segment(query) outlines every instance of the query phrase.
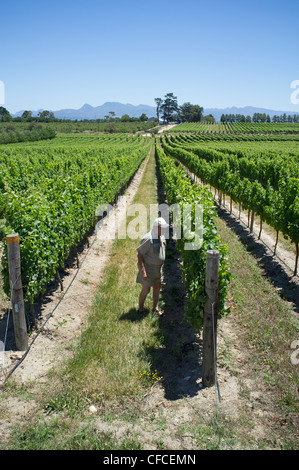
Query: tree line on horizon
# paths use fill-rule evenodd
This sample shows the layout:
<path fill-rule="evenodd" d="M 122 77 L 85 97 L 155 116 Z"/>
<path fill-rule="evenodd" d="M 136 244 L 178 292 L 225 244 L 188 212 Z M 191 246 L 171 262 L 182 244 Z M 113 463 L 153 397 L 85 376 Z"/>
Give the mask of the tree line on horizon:
<path fill-rule="evenodd" d="M 11 122 L 9 121 L 18 122 L 77 122 L 77 119 L 64 119 L 56 118 L 53 112 L 46 110 L 39 112 L 37 116 L 32 116 L 32 111 L 26 110 L 22 113 L 22 116 L 17 117 L 13 118 L 7 109 L 1 106 L 0 109 L 0 122 Z M 140 117 L 130 117 L 127 113 L 121 117 L 116 117 L 115 112 L 111 111 L 103 118 L 89 119 L 84 119 L 79 121 L 91 121 L 99 123 L 110 122 L 145 122 L 149 120 L 154 120 L 148 118 L 144 112 Z"/>
<path fill-rule="evenodd" d="M 164 96 L 164 100 L 161 98 L 155 98 L 157 119 L 165 123 L 174 122 L 180 123 L 189 122 L 204 122 L 215 123 L 215 117 L 211 114 L 205 116 L 203 115 L 204 108 L 198 105 L 191 104 L 189 101 L 178 107 L 177 98 L 173 93 L 168 93 Z M 239 114 L 222 114 L 220 120 L 221 123 L 252 123 L 299 123 L 299 115 L 294 114 L 293 116 L 284 114 L 280 115 L 282 116 L 274 115 L 271 120 L 269 114 L 263 113 L 254 113 L 252 117 L 248 115 L 247 116 Z"/>
<path fill-rule="evenodd" d="M 172 122 L 182 123 L 187 122 L 199 122 L 216 123 L 215 118 L 211 113 L 205 117 L 203 113 L 204 109 L 202 106 L 186 102 L 179 106 L 177 102 L 177 97 L 172 93 L 167 93 L 163 98 L 155 98 L 156 106 L 156 118 L 148 118 L 144 113 L 139 117 L 130 117 L 127 113 L 121 117 L 115 117 L 115 112 L 111 111 L 103 118 L 77 120 L 55 118 L 54 113 L 47 110 L 39 112 L 37 116 L 32 116 L 32 111 L 26 110 L 23 112 L 22 116 L 13 118 L 6 108 L 0 106 L 0 122 L 76 122 L 80 121 L 101 123 L 124 122 L 141 122 L 154 121 L 167 123 Z M 299 123 L 299 115 L 294 114 L 293 116 L 283 113 L 281 116 L 275 115 L 271 118 L 267 113 L 254 113 L 252 117 L 250 115 L 234 114 L 222 114 L 220 120 L 221 123 Z"/>
<path fill-rule="evenodd" d="M 252 117 L 248 115 L 249 116 L 245 116 L 240 114 L 222 114 L 220 120 L 221 123 L 261 123 L 299 123 L 299 115 L 294 114 L 293 116 L 284 114 L 280 115 L 274 115 L 271 120 L 269 114 L 263 113 L 254 113 Z"/>
<path fill-rule="evenodd" d="M 156 111 L 158 122 L 163 121 L 164 123 L 175 122 L 198 122 L 203 120 L 203 108 L 199 105 L 195 105 L 187 102 L 178 107 L 177 98 L 173 93 L 168 93 L 164 96 L 164 100 L 161 98 L 155 98 L 156 106 Z"/>

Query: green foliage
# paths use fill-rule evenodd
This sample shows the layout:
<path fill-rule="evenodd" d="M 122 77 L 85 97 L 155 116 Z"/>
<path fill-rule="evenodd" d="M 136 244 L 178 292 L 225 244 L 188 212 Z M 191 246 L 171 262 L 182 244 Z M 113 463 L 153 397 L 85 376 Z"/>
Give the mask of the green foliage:
<path fill-rule="evenodd" d="M 203 108 L 198 105 L 193 105 L 189 102 L 187 102 L 180 106 L 179 111 L 179 117 L 182 123 L 183 122 L 189 122 L 189 123 L 202 121 L 203 115 Z"/>
<path fill-rule="evenodd" d="M 156 145 L 156 151 L 162 177 L 165 187 L 168 201 L 170 205 L 176 203 L 182 207 L 183 204 L 190 204 L 194 208 L 196 203 L 203 205 L 203 242 L 201 248 L 197 250 L 185 250 L 185 243 L 190 241 L 183 236 L 176 242 L 183 261 L 184 282 L 187 294 L 186 313 L 186 317 L 195 329 L 202 329 L 204 308 L 206 298 L 205 289 L 205 276 L 206 256 L 207 250 L 219 250 L 220 254 L 219 285 L 219 309 L 218 314 L 219 318 L 228 313 L 225 306 L 225 302 L 229 283 L 231 277 L 228 269 L 226 257 L 226 246 L 222 244 L 218 235 L 214 219 L 216 214 L 212 196 L 207 187 L 201 187 L 193 185 L 183 169 L 175 164 L 174 160 L 166 156 L 160 145 Z M 192 216 L 193 227 L 195 215 L 193 211 Z"/>
<path fill-rule="evenodd" d="M 209 184 L 228 195 L 236 202 L 240 203 L 244 209 L 254 210 L 264 220 L 276 230 L 281 232 L 295 243 L 299 242 L 299 216 L 298 212 L 299 202 L 299 155 L 281 155 L 271 151 L 262 153 L 233 148 L 216 149 L 193 142 L 189 143 L 176 138 L 166 137 L 162 141 L 163 147 L 168 153 L 180 161 L 204 182 Z"/>
<path fill-rule="evenodd" d="M 234 140 L 237 138 L 240 140 L 245 140 L 253 138 L 253 140 L 261 138 L 265 136 L 270 140 L 274 133 L 279 137 L 289 137 L 280 134 L 299 134 L 299 125 L 298 120 L 295 122 L 275 122 L 271 123 L 265 122 L 222 122 L 218 123 L 196 122 L 185 122 L 181 123 L 169 132 L 189 132 L 196 133 L 205 140 L 209 138 L 212 140 L 224 139 L 225 140 L 231 138 Z"/>
<path fill-rule="evenodd" d="M 164 121 L 169 122 L 173 119 L 174 113 L 178 111 L 177 99 L 178 98 L 172 94 L 174 93 L 167 93 L 164 98 L 163 104 L 161 104 L 162 118 L 163 116 Z"/>
<path fill-rule="evenodd" d="M 9 125 L 17 132 L 21 134 L 29 130 L 33 127 L 46 128 L 61 134 L 62 133 L 83 133 L 81 132 L 111 133 L 111 128 L 114 133 L 124 133 L 139 132 L 150 129 L 156 126 L 157 124 L 156 120 L 152 121 L 143 121 L 144 117 L 136 118 L 128 118 L 128 120 L 121 118 L 111 118 L 107 116 L 107 119 L 85 120 L 81 121 L 61 120 L 48 118 L 30 117 L 26 119 L 18 118 L 13 118 L 11 122 L 2 122 L 0 116 L 0 137 L 1 135 L 1 131 L 4 132 Z M 113 124 L 112 129 L 110 126 L 107 132 L 107 124 Z"/>
<path fill-rule="evenodd" d="M 21 131 L 12 126 L 6 127 L 5 131 L 0 132 L 0 144 L 16 143 L 21 142 L 29 142 L 48 139 L 53 139 L 56 135 L 55 130 L 46 127 L 39 129 L 34 127 L 31 129 L 23 130 Z"/>
<path fill-rule="evenodd" d="M 12 118 L 8 110 L 2 106 L 0 106 L 0 122 L 8 122 L 12 120 Z"/>
<path fill-rule="evenodd" d="M 25 145 L 4 147 L 0 152 L 0 216 L 6 220 L 5 233 L 18 233 L 20 237 L 20 245 L 22 264 L 22 281 L 26 300 L 33 302 L 43 292 L 50 281 L 54 279 L 56 271 L 62 268 L 73 246 L 77 246 L 87 231 L 95 225 L 95 209 L 100 203 L 112 203 L 119 191 L 134 173 L 149 151 L 150 140 L 131 136 L 117 137 L 72 137 L 61 139 L 51 147 L 45 143 L 37 143 L 33 146 Z M 5 243 L 2 263 L 5 289 L 9 293 L 7 256 Z"/>

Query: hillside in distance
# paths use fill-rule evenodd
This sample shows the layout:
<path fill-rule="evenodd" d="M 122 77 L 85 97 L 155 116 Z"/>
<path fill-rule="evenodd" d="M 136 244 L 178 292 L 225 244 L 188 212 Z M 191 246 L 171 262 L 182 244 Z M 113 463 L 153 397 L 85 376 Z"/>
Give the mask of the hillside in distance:
<path fill-rule="evenodd" d="M 57 119 L 86 120 L 103 119 L 109 115 L 109 111 L 115 113 L 115 117 L 121 117 L 126 114 L 132 117 L 139 118 L 143 113 L 149 118 L 156 117 L 156 107 L 142 104 L 139 105 L 125 104 L 118 102 L 105 102 L 104 104 L 94 107 L 88 104 L 84 104 L 80 109 L 63 109 L 55 111 L 51 110 Z M 204 115 L 212 114 L 216 121 L 220 121 L 221 115 L 224 114 L 239 114 L 252 117 L 256 113 L 264 113 L 272 118 L 275 114 L 279 116 L 285 113 L 292 116 L 295 114 L 299 114 L 299 112 L 279 110 L 275 110 L 248 106 L 242 107 L 234 107 L 220 108 L 204 108 Z M 24 110 L 22 110 L 13 115 L 13 117 L 17 117 L 22 116 Z M 37 116 L 39 112 L 44 111 L 40 109 L 36 111 L 32 111 L 32 116 Z"/>
<path fill-rule="evenodd" d="M 257 113 L 269 115 L 272 120 L 274 115 L 280 116 L 284 114 L 293 116 L 295 114 L 299 114 L 299 108 L 297 112 L 291 111 L 280 110 L 276 110 L 264 108 L 252 107 L 253 106 L 238 107 L 232 106 L 234 107 L 223 108 L 225 109 L 215 108 L 204 108 L 204 115 L 212 114 L 216 121 L 220 121 L 221 115 L 224 114 L 233 114 L 238 115 L 236 114 L 253 117 L 254 114 Z"/>
<path fill-rule="evenodd" d="M 109 115 L 109 112 L 114 112 L 116 117 L 121 117 L 126 114 L 132 117 L 139 118 L 142 114 L 146 114 L 147 118 L 156 117 L 156 108 L 151 106 L 139 104 L 141 105 L 124 104 L 117 102 L 106 102 L 102 105 L 94 107 L 88 104 L 84 104 L 80 109 L 63 109 L 55 111 L 50 109 L 54 114 L 55 118 L 61 119 L 82 120 L 104 119 L 105 116 Z M 40 109 L 36 111 L 32 111 L 32 116 L 37 116 L 39 112 L 44 110 Z M 22 116 L 23 110 L 16 113 L 13 117 Z"/>

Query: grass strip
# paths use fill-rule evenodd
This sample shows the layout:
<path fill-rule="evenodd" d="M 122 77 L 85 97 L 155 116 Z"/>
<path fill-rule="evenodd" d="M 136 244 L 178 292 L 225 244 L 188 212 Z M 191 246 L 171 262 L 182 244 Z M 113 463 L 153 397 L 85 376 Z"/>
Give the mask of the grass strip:
<path fill-rule="evenodd" d="M 109 264 L 105 270 L 102 282 L 99 284 L 87 325 L 82 335 L 73 360 L 69 363 L 67 373 L 68 381 L 81 394 L 96 402 L 104 402 L 108 400 L 119 400 L 136 395 L 144 390 L 144 381 L 155 380 L 155 373 L 151 370 L 152 364 L 150 352 L 161 346 L 158 319 L 151 313 L 152 297 L 148 296 L 145 306 L 147 309 L 143 315 L 138 313 L 138 301 L 140 286 L 136 285 L 137 263 L 137 254 L 136 249 L 139 243 L 139 239 L 134 240 L 128 237 L 124 239 L 116 239 L 113 245 Z M 144 204 L 148 210 L 148 220 L 150 215 L 149 204 L 157 204 L 156 175 L 156 168 L 153 147 L 140 185 L 132 203 L 137 204 Z M 136 217 L 136 213 L 133 217 L 127 217 L 127 224 Z"/>
<path fill-rule="evenodd" d="M 232 276 L 230 287 L 234 305 L 234 316 L 241 327 L 242 336 L 239 340 L 244 340 L 250 354 L 250 361 L 246 367 L 248 376 L 254 374 L 257 389 L 261 386 L 270 393 L 272 411 L 275 415 L 271 435 L 281 435 L 285 441 L 285 447 L 293 448 L 298 430 L 298 365 L 292 363 L 291 358 L 292 351 L 291 343 L 298 338 L 299 325 L 298 320 L 292 306 L 281 297 L 267 277 L 263 275 L 258 261 L 246 245 L 246 239 L 241 243 L 236 234 L 218 217 L 216 221 L 219 234 L 223 242 L 228 244 L 228 261 Z"/>

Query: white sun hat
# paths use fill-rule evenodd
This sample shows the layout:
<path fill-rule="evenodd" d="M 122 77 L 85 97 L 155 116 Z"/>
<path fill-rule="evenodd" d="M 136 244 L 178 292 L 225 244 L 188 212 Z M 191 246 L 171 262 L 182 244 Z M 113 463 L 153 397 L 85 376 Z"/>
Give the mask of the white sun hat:
<path fill-rule="evenodd" d="M 165 218 L 160 217 L 156 219 L 155 220 L 153 224 L 153 227 L 160 226 L 161 228 L 165 228 L 169 227 L 169 223 L 168 225 L 167 222 L 163 219 Z"/>

